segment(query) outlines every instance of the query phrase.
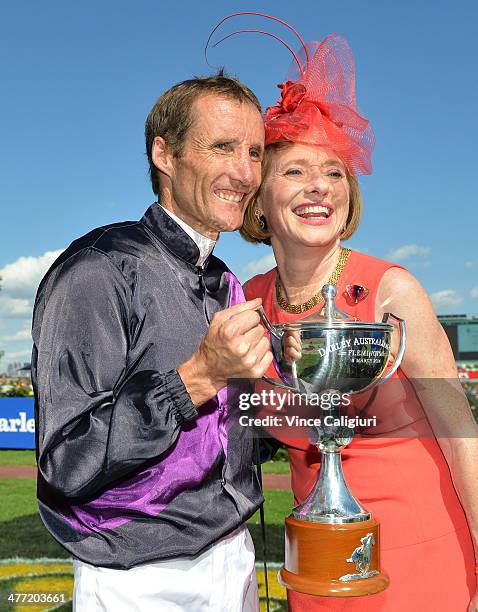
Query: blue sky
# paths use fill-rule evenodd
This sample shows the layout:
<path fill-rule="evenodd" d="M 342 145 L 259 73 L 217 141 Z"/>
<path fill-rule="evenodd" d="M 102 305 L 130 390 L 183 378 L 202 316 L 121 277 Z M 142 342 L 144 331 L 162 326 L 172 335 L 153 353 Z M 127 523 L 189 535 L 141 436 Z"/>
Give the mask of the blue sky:
<path fill-rule="evenodd" d="M 1 110 L 0 119 L 0 193 L 1 221 L 0 266 L 3 288 L 0 297 L 0 349 L 6 351 L 0 370 L 10 361 L 29 361 L 31 307 L 38 282 L 55 254 L 80 235 L 100 224 L 138 218 L 154 199 L 149 185 L 143 139 L 144 119 L 160 93 L 177 81 L 214 70 L 205 63 L 203 49 L 210 30 L 227 13 L 251 10 L 271 13 L 295 26 L 306 41 L 321 39 L 330 32 L 343 33 L 353 49 L 357 66 L 357 93 L 359 108 L 372 123 L 378 143 L 373 156 L 374 175 L 360 179 L 366 208 L 363 223 L 348 245 L 382 258 L 394 259 L 411 269 L 431 295 L 438 312 L 478 314 L 478 255 L 476 247 L 476 160 L 478 89 L 476 74 L 476 28 L 478 5 L 473 0 L 441 1 L 343 0 L 339 3 L 323 2 L 178 2 L 107 0 L 76 3 L 51 0 L 42 3 L 20 0 L 0 5 Z M 288 51 L 271 39 L 249 33 L 229 40 L 209 53 L 212 66 L 224 65 L 254 90 L 264 106 L 275 102 L 290 61 Z M 222 235 L 216 251 L 242 279 L 271 266 L 270 248 L 247 245 L 238 235 Z M 280 27 L 247 17 L 225 26 L 224 34 L 240 27 L 267 27 L 297 47 L 293 36 Z"/>

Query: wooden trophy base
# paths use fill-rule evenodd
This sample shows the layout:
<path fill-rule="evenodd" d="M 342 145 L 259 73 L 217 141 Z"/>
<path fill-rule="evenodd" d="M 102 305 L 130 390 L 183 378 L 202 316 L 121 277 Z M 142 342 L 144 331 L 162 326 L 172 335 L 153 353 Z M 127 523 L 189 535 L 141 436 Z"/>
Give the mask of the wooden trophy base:
<path fill-rule="evenodd" d="M 388 575 L 380 569 L 379 548 L 379 524 L 372 518 L 366 521 L 342 524 L 329 524 L 306 521 L 289 516 L 285 520 L 285 564 L 279 573 L 279 580 L 286 587 L 292 590 L 313 595 L 336 597 L 353 597 L 373 594 L 385 590 L 389 584 Z M 365 537 L 372 533 L 374 543 L 371 548 L 371 558 L 367 573 L 363 574 L 356 570 L 355 562 L 348 562 L 355 550 L 364 545 L 361 539 Z M 352 576 L 351 580 L 339 580 L 344 576 Z"/>

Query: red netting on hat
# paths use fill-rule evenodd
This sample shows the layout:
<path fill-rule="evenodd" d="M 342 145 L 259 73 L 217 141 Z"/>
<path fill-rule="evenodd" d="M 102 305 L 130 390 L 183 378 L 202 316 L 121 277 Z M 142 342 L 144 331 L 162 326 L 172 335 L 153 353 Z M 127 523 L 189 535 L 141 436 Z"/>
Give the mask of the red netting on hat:
<path fill-rule="evenodd" d="M 266 145 L 282 141 L 288 141 L 306 144 L 328 146 L 336 152 L 354 175 L 371 173 L 371 155 L 375 142 L 374 134 L 368 121 L 357 112 L 355 96 L 355 67 L 352 52 L 346 40 L 339 35 L 331 34 L 320 42 L 311 42 L 306 45 L 309 58 L 308 62 L 304 47 L 298 57 L 301 67 L 299 72 L 296 61 L 292 64 L 285 83 L 281 84 L 282 94 L 276 105 L 267 109 L 264 116 L 266 137 Z"/>
<path fill-rule="evenodd" d="M 227 16 L 215 27 L 208 39 L 205 52 L 214 33 L 225 20 L 242 15 L 255 15 L 276 21 L 286 26 L 296 34 L 302 44 L 301 52 L 296 55 L 286 43 L 273 34 L 257 29 L 240 30 L 226 36 L 213 45 L 242 32 L 254 32 L 268 35 L 278 40 L 287 47 L 294 57 L 285 82 L 277 86 L 282 90 L 281 97 L 274 106 L 267 108 L 264 118 L 265 126 L 265 145 L 285 141 L 330 147 L 339 155 L 353 175 L 371 173 L 371 155 L 375 142 L 375 138 L 369 122 L 357 112 L 355 94 L 355 65 L 352 52 L 345 38 L 336 34 L 329 35 L 321 42 L 316 41 L 304 44 L 298 33 L 288 24 L 272 16 L 253 12 L 243 12 Z"/>

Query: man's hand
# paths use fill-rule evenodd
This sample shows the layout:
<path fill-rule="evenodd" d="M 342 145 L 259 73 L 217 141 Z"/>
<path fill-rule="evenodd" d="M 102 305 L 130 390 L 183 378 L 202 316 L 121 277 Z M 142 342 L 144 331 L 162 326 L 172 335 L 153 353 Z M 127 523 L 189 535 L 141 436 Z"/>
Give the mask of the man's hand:
<path fill-rule="evenodd" d="M 195 405 L 200 405 L 215 395 L 217 391 L 226 385 L 229 378 L 260 378 L 265 372 L 272 361 L 272 355 L 269 349 L 269 341 L 260 322 L 260 318 L 256 310 L 261 303 L 261 298 L 238 304 L 215 314 L 208 330 L 198 348 L 188 361 L 179 366 L 178 371 Z"/>

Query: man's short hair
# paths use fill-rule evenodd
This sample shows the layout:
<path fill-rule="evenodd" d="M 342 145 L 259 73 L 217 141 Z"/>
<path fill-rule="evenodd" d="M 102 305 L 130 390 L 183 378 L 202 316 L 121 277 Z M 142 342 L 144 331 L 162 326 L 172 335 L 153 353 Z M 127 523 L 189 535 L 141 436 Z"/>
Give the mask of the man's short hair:
<path fill-rule="evenodd" d="M 146 151 L 149 163 L 149 172 L 154 193 L 158 195 L 160 189 L 158 170 L 152 160 L 152 149 L 155 137 L 161 136 L 171 148 L 175 157 L 180 157 L 183 151 L 186 134 L 194 122 L 191 113 L 192 104 L 201 96 L 213 94 L 252 104 L 261 112 L 261 106 L 254 93 L 237 79 L 226 75 L 221 68 L 217 75 L 205 77 L 197 77 L 178 83 L 162 94 L 154 105 L 147 118 L 145 126 Z"/>

